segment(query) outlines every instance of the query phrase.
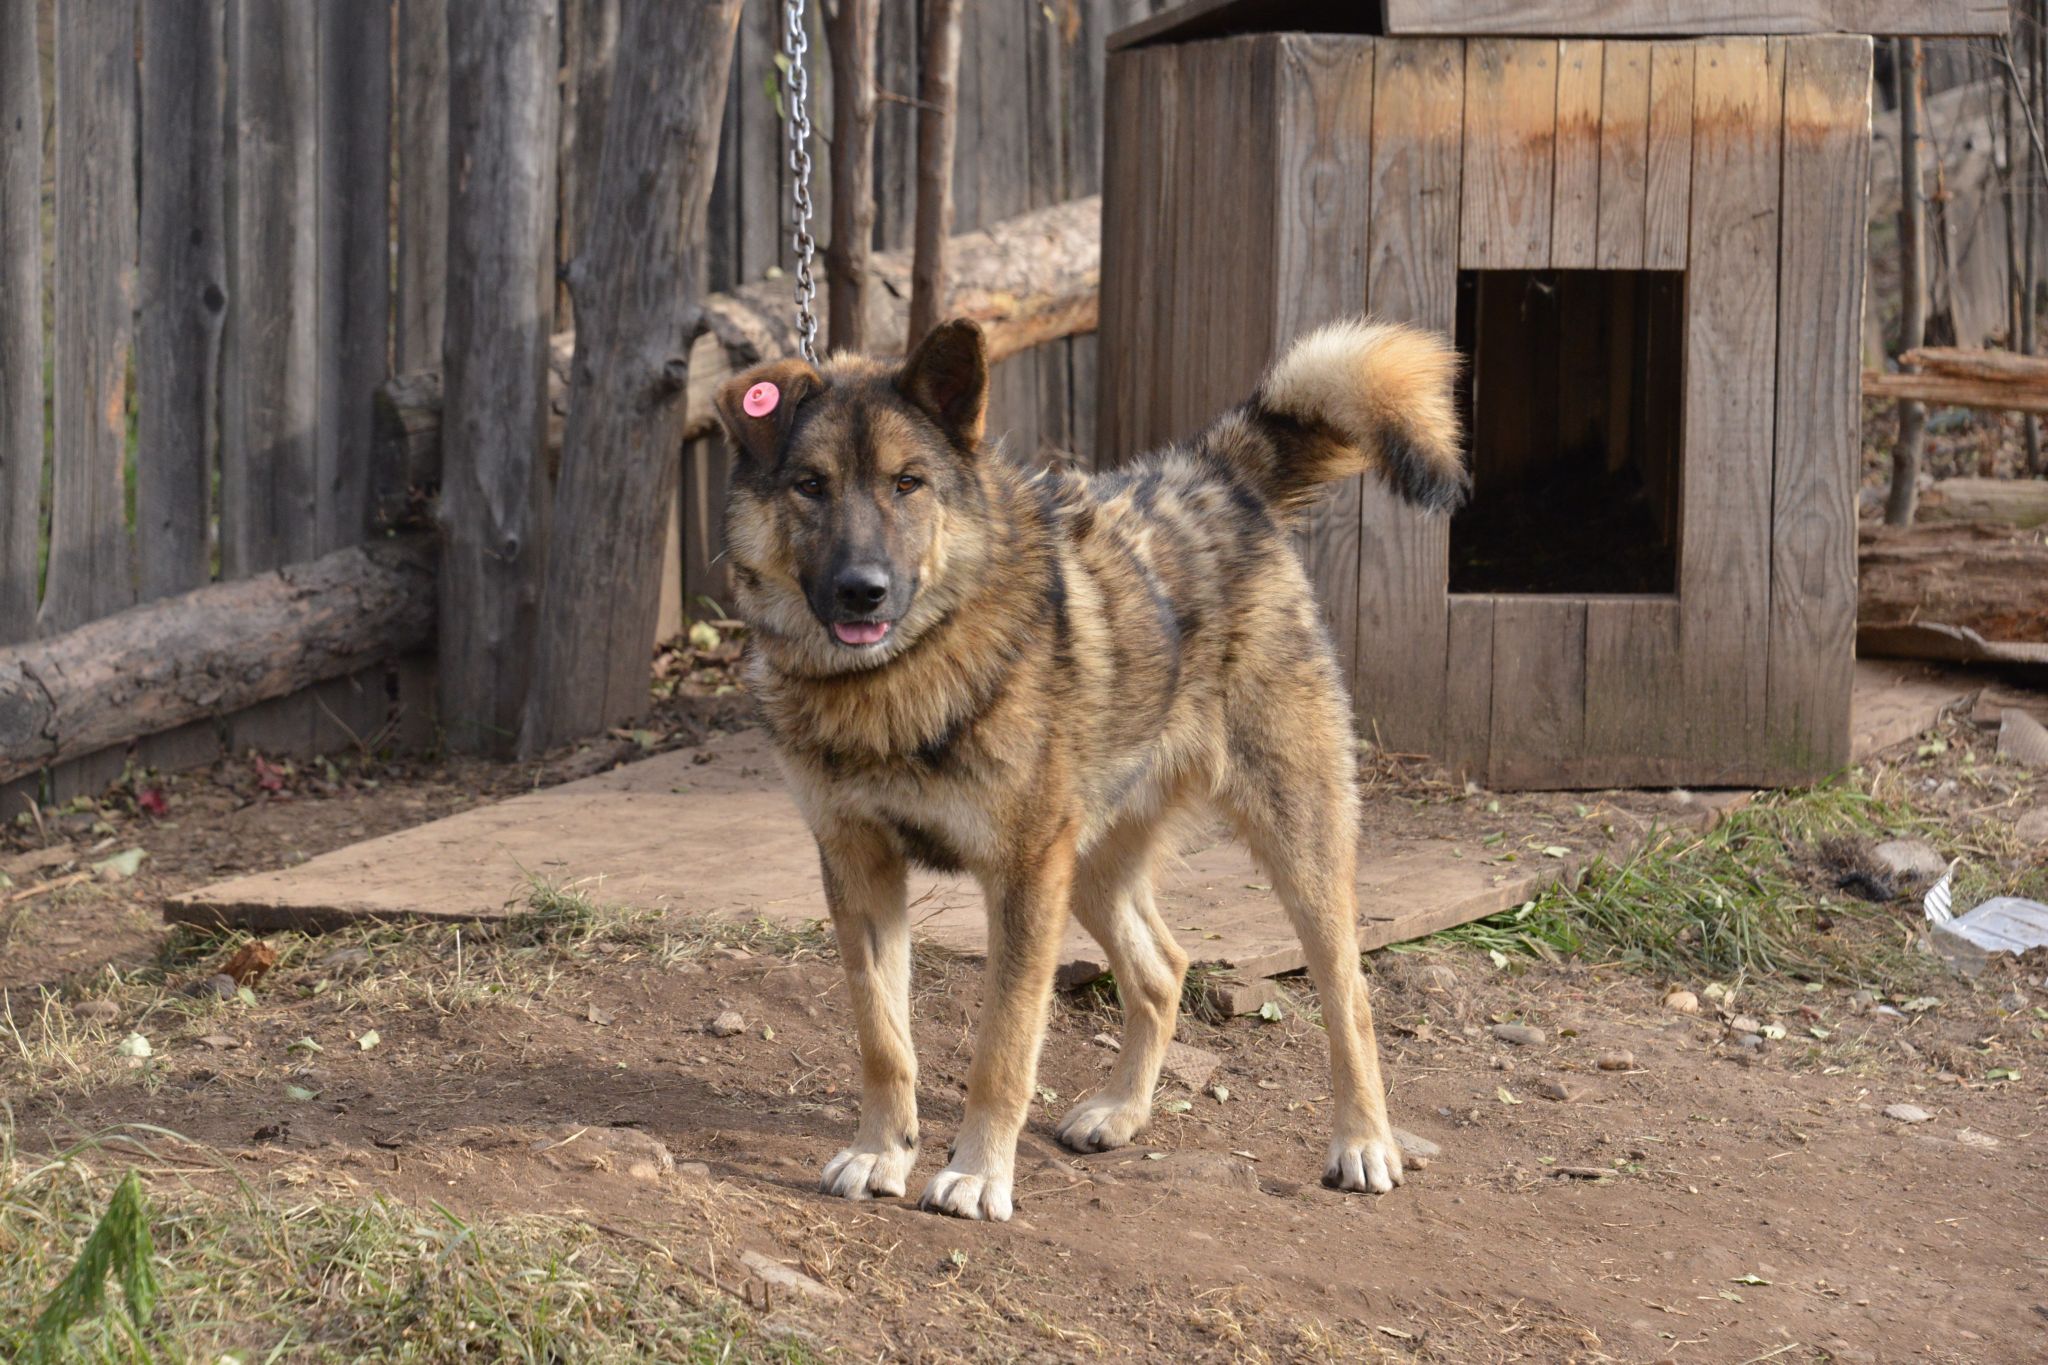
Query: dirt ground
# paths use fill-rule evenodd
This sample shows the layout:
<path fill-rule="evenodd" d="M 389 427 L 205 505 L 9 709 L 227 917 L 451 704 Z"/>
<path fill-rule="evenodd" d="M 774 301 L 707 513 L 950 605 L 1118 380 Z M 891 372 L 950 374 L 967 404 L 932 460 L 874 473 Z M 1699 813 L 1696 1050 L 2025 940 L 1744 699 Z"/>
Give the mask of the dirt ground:
<path fill-rule="evenodd" d="M 420 820 L 702 730 L 702 708 L 669 709 L 660 731 L 536 771 L 468 764 L 268 774 L 249 764 L 162 784 L 163 815 L 113 804 L 12 832 L 0 861 L 64 840 L 81 863 L 132 846 L 148 852 L 133 879 L 83 882 L 24 903 L 0 929 L 14 1144 L 45 1151 L 122 1123 L 174 1131 L 201 1188 L 211 1161 L 279 1197 L 435 1202 L 473 1218 L 559 1214 L 719 1294 L 832 1358 L 2023 1361 L 2048 1353 L 2048 1194 L 2041 1149 L 2048 964 L 2007 965 L 1970 981 L 1925 958 L 1873 993 L 1852 982 L 1750 981 L 1693 1015 L 1665 1007 L 1667 983 L 1617 966 L 1500 959 L 1469 949 L 1373 955 L 1372 976 L 1395 1121 L 1442 1150 L 1387 1198 L 1337 1194 L 1319 1186 L 1328 1089 L 1312 994 L 1294 979 L 1276 1019 L 1183 1017 L 1179 1039 L 1221 1058 L 1199 1089 L 1169 1079 L 1153 1129 L 1129 1150 L 1076 1157 L 1050 1136 L 1066 1106 L 1106 1078 L 1117 1022 L 1112 992 L 1098 987 L 1060 998 L 1020 1159 L 1017 1218 L 1004 1226 L 954 1223 L 897 1201 L 838 1203 L 814 1193 L 819 1165 L 852 1135 L 859 1079 L 844 991 L 825 937 L 607 916 L 462 938 L 443 928 L 270 939 L 282 959 L 242 1000 L 189 995 L 236 944 L 166 939 L 154 913 L 161 895 Z M 961 1112 L 980 966 L 923 952 L 914 1006 L 925 1144 L 912 1191 L 940 1166 Z M 1997 796 L 1998 818 L 2043 802 L 2038 783 L 2003 775 L 1985 787 L 1966 734 L 1892 755 L 1892 781 L 1961 816 Z M 1913 921 L 1903 908 L 1872 932 L 1908 945 Z M 751 1251 L 802 1274 L 794 1288 L 744 1258 Z M 1503 1022 L 1542 1029 L 1534 1045 L 1497 1038 Z M 151 1041 L 148 1059 L 115 1055 L 131 1031 Z M 1732 1023 L 1743 1014 L 1766 1040 L 1744 1048 Z M 707 1031 L 728 1010 L 743 1022 L 729 1037 Z M 1884 1112 L 1902 1103 L 1929 1115 L 1909 1123 Z"/>

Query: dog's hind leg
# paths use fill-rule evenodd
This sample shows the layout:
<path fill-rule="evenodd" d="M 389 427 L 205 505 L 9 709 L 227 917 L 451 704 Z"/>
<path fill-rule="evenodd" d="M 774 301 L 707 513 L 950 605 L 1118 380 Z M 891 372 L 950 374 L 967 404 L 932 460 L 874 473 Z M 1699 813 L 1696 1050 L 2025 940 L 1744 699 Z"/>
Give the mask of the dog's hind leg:
<path fill-rule="evenodd" d="M 1357 810 L 1349 719 L 1336 683 L 1297 663 L 1290 671 L 1283 663 L 1248 692 L 1227 718 L 1230 769 L 1221 802 L 1261 866 L 1267 871 L 1304 949 L 1318 997 L 1331 1054 L 1335 1127 L 1323 1181 L 1340 1189 L 1385 1192 L 1402 1182 L 1402 1161 L 1389 1127 L 1370 1007 L 1360 964 L 1356 927 Z"/>
<path fill-rule="evenodd" d="M 1058 949 L 1066 929 L 1076 853 L 1075 822 L 1068 819 L 1043 836 L 1023 843 L 1000 875 L 985 883 L 990 932 L 983 1004 L 976 1034 L 965 1113 L 949 1164 L 932 1179 L 919 1200 L 923 1208 L 967 1218 L 1006 1221 L 1011 1215 L 1016 1143 L 1033 1093 L 1036 1065 L 1046 1029 Z"/>
<path fill-rule="evenodd" d="M 827 900 L 851 994 L 862 1064 L 863 1085 L 855 1143 L 836 1154 L 822 1172 L 821 1187 L 826 1193 L 859 1200 L 875 1195 L 903 1195 L 917 1153 L 916 1066 L 909 1020 L 910 955 L 905 862 L 887 833 L 876 829 L 839 827 L 818 835 Z"/>
<path fill-rule="evenodd" d="M 1072 1108 L 1060 1123 L 1056 1134 L 1065 1145 L 1080 1152 L 1103 1151 L 1123 1146 L 1148 1123 L 1162 1059 L 1173 1032 L 1188 959 L 1155 909 L 1152 891 L 1155 829 L 1149 821 L 1145 827 L 1116 831 L 1090 853 L 1077 873 L 1073 902 L 1075 916 L 1104 949 L 1113 972 L 1124 1016 L 1122 1045 L 1108 1086 Z"/>

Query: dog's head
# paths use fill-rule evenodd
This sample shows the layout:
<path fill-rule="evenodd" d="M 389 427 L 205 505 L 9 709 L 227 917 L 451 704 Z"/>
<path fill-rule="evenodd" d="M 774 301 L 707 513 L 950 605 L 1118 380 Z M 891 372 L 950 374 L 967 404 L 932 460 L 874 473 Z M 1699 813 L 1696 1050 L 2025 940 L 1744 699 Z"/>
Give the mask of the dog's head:
<path fill-rule="evenodd" d="M 874 667 L 897 655 L 950 609 L 961 576 L 980 554 L 986 497 L 978 465 L 989 381 L 984 339 L 975 323 L 959 319 L 936 327 L 900 368 L 857 357 L 833 356 L 818 369 L 800 360 L 780 360 L 746 371 L 721 387 L 716 405 L 735 454 L 726 528 L 742 614 L 768 646 L 801 672 L 822 674 Z"/>

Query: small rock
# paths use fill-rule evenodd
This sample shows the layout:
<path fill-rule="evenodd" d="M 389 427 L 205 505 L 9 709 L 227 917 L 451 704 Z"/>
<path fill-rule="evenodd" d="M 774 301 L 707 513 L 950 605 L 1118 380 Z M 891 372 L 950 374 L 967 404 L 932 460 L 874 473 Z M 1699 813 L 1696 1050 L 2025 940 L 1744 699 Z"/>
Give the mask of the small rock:
<path fill-rule="evenodd" d="M 1933 1117 L 1929 1112 L 1915 1105 L 1904 1103 L 1897 1103 L 1885 1107 L 1882 1112 L 1887 1117 L 1904 1124 L 1916 1124 L 1928 1121 Z"/>
<path fill-rule="evenodd" d="M 1497 1024 L 1492 1027 L 1491 1032 L 1497 1039 L 1515 1046 L 1534 1046 L 1543 1044 L 1548 1038 L 1543 1029 L 1524 1025 L 1508 1024 Z"/>
<path fill-rule="evenodd" d="M 1744 1050 L 1755 1051 L 1761 1049 L 1764 1039 L 1760 1034 L 1753 1032 L 1739 1032 L 1732 1035 L 1731 1041 L 1737 1047 Z"/>
<path fill-rule="evenodd" d="M 1227 1103 L 1230 1098 L 1230 1092 L 1227 1086 L 1219 1084 L 1210 1088 L 1210 1093 L 1218 1103 Z"/>
<path fill-rule="evenodd" d="M 1862 1012 L 1870 1009 L 1876 1005 L 1877 997 L 1875 993 L 1868 990 L 1858 990 L 1851 993 L 1848 999 L 1849 1008 L 1854 1012 Z"/>
<path fill-rule="evenodd" d="M 1391 1133 L 1405 1160 L 1418 1169 L 1424 1168 L 1428 1162 L 1441 1156 L 1443 1150 L 1437 1143 L 1397 1126 L 1392 1126 Z"/>
<path fill-rule="evenodd" d="M 1104 1032 L 1092 1036 L 1092 1042 L 1111 1051 L 1120 1051 L 1120 1041 L 1114 1036 Z"/>
<path fill-rule="evenodd" d="M 2013 833 L 2024 842 L 2039 845 L 2048 845 L 2048 807 L 2042 807 L 2027 812 L 2019 817 L 2014 824 Z"/>
<path fill-rule="evenodd" d="M 153 1055 L 153 1050 L 149 1041 L 142 1034 L 131 1032 L 116 1045 L 115 1051 L 120 1056 L 139 1059 L 147 1058 Z"/>
<path fill-rule="evenodd" d="M 113 1001 L 105 1000 L 90 1000 L 77 1003 L 71 1007 L 73 1015 L 82 1021 L 100 1023 L 111 1022 L 119 1017 L 121 1013 L 120 1007 Z"/>
<path fill-rule="evenodd" d="M 709 1180 L 712 1175 L 708 1164 L 700 1161 L 678 1163 L 675 1168 L 676 1174 L 681 1177 Z"/>
<path fill-rule="evenodd" d="M 1216 976 L 1205 982 L 1202 1000 L 1207 1011 L 1218 1017 L 1232 1017 L 1257 1014 L 1268 1004 L 1279 1005 L 1283 1000 L 1278 984 L 1267 977 L 1245 982 Z"/>
<path fill-rule="evenodd" d="M 635 1129 L 585 1125 L 561 1125 L 531 1148 L 554 1169 L 621 1173 L 630 1178 L 653 1183 L 675 1169 L 675 1163 L 669 1149 L 659 1141 Z"/>
<path fill-rule="evenodd" d="M 1511 1059 L 1500 1055 L 1495 1055 L 1490 1058 L 1490 1065 L 1492 1069 L 1500 1071 L 1509 1071 L 1513 1069 L 1513 1063 Z"/>
<path fill-rule="evenodd" d="M 1947 870 L 1948 860 L 1929 844 L 1919 840 L 1892 840 L 1876 844 L 1870 855 L 1879 866 L 1896 878 L 1917 882 L 1930 882 L 1939 877 Z"/>
<path fill-rule="evenodd" d="M 738 1011 L 728 1010 L 719 1014 L 706 1025 L 706 1031 L 716 1037 L 730 1037 L 742 1033 L 745 1028 L 745 1019 Z"/>
<path fill-rule="evenodd" d="M 1604 1071 L 1627 1071 L 1636 1069 L 1637 1064 L 1632 1052 L 1625 1050 L 1602 1054 L 1597 1061 L 1597 1068 Z"/>
<path fill-rule="evenodd" d="M 2000 997 L 1998 1003 L 2000 1008 L 2010 1012 L 2015 1012 L 2028 1008 L 2029 998 L 2024 991 L 2014 990 Z"/>
<path fill-rule="evenodd" d="M 756 1251 L 744 1251 L 740 1259 L 745 1268 L 769 1286 L 815 1299 L 835 1301 L 843 1299 L 841 1292 Z"/>
<path fill-rule="evenodd" d="M 1554 1177 L 1598 1181 L 1612 1180 L 1617 1173 L 1609 1168 L 1586 1166 L 1560 1166 L 1555 1168 L 1552 1173 Z"/>
<path fill-rule="evenodd" d="M 343 972 L 367 969 L 373 963 L 373 956 L 369 950 L 361 947 L 346 947 L 334 949 L 314 961 L 313 966 L 318 970 L 333 972 Z"/>
<path fill-rule="evenodd" d="M 1177 1042 L 1172 1042 L 1167 1045 L 1163 1061 L 1164 1071 L 1192 1091 L 1200 1092 L 1210 1083 L 1222 1060 L 1218 1055 Z"/>
<path fill-rule="evenodd" d="M 613 1012 L 591 1003 L 586 1010 L 585 1017 L 588 1022 L 601 1026 L 610 1026 L 614 1020 Z"/>
<path fill-rule="evenodd" d="M 1422 968 L 1418 974 L 1418 978 L 1424 989 L 1435 991 L 1450 991 L 1455 989 L 1459 983 L 1456 971 L 1448 965 L 1440 964 L 1428 964 Z"/>
<path fill-rule="evenodd" d="M 234 978 L 224 973 L 219 973 L 193 981 L 185 987 L 184 994 L 203 999 L 232 999 L 237 995 L 238 989 Z"/>
<path fill-rule="evenodd" d="M 2000 1140 L 1991 1135 L 1966 1128 L 1957 1131 L 1956 1139 L 1959 1144 L 1971 1147 L 1987 1150 L 2000 1146 Z"/>
<path fill-rule="evenodd" d="M 1729 1021 L 1729 1028 L 1735 1033 L 1761 1033 L 1761 1027 L 1758 1021 L 1751 1017 L 1738 1015 Z"/>
<path fill-rule="evenodd" d="M 1173 1187 L 1211 1192 L 1232 1190 L 1255 1195 L 1260 1189 L 1257 1173 L 1249 1162 L 1233 1156 L 1199 1150 L 1146 1153 L 1144 1162 L 1129 1172 L 1134 1178 L 1162 1182 Z"/>
<path fill-rule="evenodd" d="M 713 951 L 712 956 L 723 960 L 736 961 L 744 961 L 749 960 L 755 955 L 743 947 L 731 946 L 722 946 Z"/>
<path fill-rule="evenodd" d="M 1675 990 L 1664 996 L 1663 1005 L 1668 1011 L 1684 1014 L 1697 1014 L 1700 1009 L 1698 997 L 1690 990 Z"/>
<path fill-rule="evenodd" d="M 221 1034 L 210 1034 L 202 1036 L 197 1040 L 200 1045 L 212 1050 L 225 1050 L 240 1047 L 239 1040 L 230 1036 Z"/>
<path fill-rule="evenodd" d="M 1557 1102 L 1570 1102 L 1576 1100 L 1582 1093 L 1580 1089 L 1561 1079 L 1546 1078 L 1535 1082 L 1530 1087 L 1538 1096 Z"/>

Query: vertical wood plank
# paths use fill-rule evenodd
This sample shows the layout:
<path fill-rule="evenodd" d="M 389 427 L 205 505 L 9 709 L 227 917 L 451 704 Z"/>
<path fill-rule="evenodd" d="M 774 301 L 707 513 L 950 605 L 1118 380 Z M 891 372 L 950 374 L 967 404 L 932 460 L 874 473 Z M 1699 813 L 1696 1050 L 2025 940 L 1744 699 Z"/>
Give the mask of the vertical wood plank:
<path fill-rule="evenodd" d="M 876 205 L 876 248 L 886 250 L 909 244 L 914 226 L 916 153 L 916 101 L 919 84 L 921 27 L 918 4 L 882 4 L 877 35 L 876 74 L 880 101 L 876 120 L 874 182 Z M 891 340 L 892 348 L 901 344 L 901 338 Z"/>
<path fill-rule="evenodd" d="M 1559 41 L 1556 98 L 1556 140 L 1550 264 L 1559 269 L 1595 267 L 1600 193 L 1600 143 L 1604 55 L 1601 41 Z"/>
<path fill-rule="evenodd" d="M 134 167 L 137 96 L 134 8 L 119 3 L 69 7 L 56 28 L 56 121 L 55 460 L 48 573 L 38 624 L 43 633 L 57 633 L 118 610 L 134 602 L 133 559 L 124 503 L 128 370 L 135 303 L 136 211 Z"/>
<path fill-rule="evenodd" d="M 143 601 L 189 591 L 211 581 L 212 456 L 220 340 L 226 303 L 222 152 L 223 12 L 222 0 L 171 0 L 143 6 L 142 137 L 139 257 L 141 293 L 136 362 L 138 419 L 136 484 L 138 587 Z"/>
<path fill-rule="evenodd" d="M 1549 264 L 1557 83 L 1557 43 L 1553 40 L 1472 39 L 1466 45 L 1466 87 L 1459 265 L 1471 269 L 1541 268 Z"/>
<path fill-rule="evenodd" d="M 227 150 L 226 259 L 229 304 L 223 332 L 221 403 L 221 575 L 243 578 L 308 556 L 318 526 L 319 327 L 318 41 L 313 7 L 230 0 L 226 23 L 229 145 Z M 284 698 L 240 713 L 228 727 L 231 748 L 303 753 L 313 744 L 315 707 L 308 698 Z"/>
<path fill-rule="evenodd" d="M 35 0 L 0 0 L 0 645 L 31 638 L 39 603 L 40 508 L 45 459 L 43 351 L 42 216 L 43 111 Z"/>
<path fill-rule="evenodd" d="M 1628 270 L 1643 269 L 1651 64 L 1651 48 L 1647 43 L 1609 42 L 1604 44 L 1600 122 L 1597 264 L 1601 269 Z"/>
<path fill-rule="evenodd" d="M 1458 595 L 1448 597 L 1444 671 L 1439 679 L 1431 679 L 1443 696 L 1440 750 L 1446 764 L 1461 779 L 1486 782 L 1490 763 L 1493 720 L 1495 597 L 1488 595 Z M 1413 665 L 1418 672 L 1429 673 L 1424 660 Z"/>
<path fill-rule="evenodd" d="M 1179 113 L 1178 69 L 1171 48 L 1143 48 L 1110 54 L 1106 76 L 1105 179 L 1124 188 L 1104 198 L 1102 324 L 1107 344 L 1100 347 L 1098 375 L 1102 388 L 1119 399 L 1098 407 L 1098 462 L 1111 467 L 1143 451 L 1155 427 L 1152 346 L 1171 346 L 1173 331 L 1164 324 L 1163 284 L 1174 268 L 1172 224 L 1177 189 L 1168 169 Z"/>
<path fill-rule="evenodd" d="M 1285 34 L 1273 49 L 1278 65 L 1275 87 L 1279 99 L 1272 156 L 1277 176 L 1273 338 L 1279 351 L 1319 324 L 1359 314 L 1365 302 L 1371 177 L 1374 44 L 1368 38 Z M 1301 539 L 1304 562 L 1323 609 L 1342 677 L 1355 676 L 1359 625 L 1359 541 L 1363 477 L 1355 477 L 1327 490 L 1311 513 Z"/>
<path fill-rule="evenodd" d="M 1692 185 L 1695 49 L 1691 43 L 1656 43 L 1651 46 L 1649 123 L 1645 167 L 1644 269 L 1683 269 L 1687 261 L 1687 235 L 1690 225 Z"/>
<path fill-rule="evenodd" d="M 1772 499 L 1771 590 L 1767 700 L 1771 767 L 1793 778 L 1821 776 L 1848 761 L 1857 587 L 1855 495 L 1860 447 L 1859 344 L 1865 259 L 1864 205 L 1869 171 L 1871 42 L 1860 36 L 1792 39 L 1786 53 L 1774 474 Z"/>
<path fill-rule="evenodd" d="M 1456 322 L 1461 183 L 1461 123 L 1465 100 L 1466 53 L 1458 40 L 1430 39 L 1377 44 L 1375 54 L 1367 301 L 1373 314 L 1451 332 Z M 1424 516 L 1374 479 L 1361 485 L 1354 700 L 1364 731 L 1399 751 L 1436 752 L 1447 739 L 1447 701 L 1436 666 L 1447 648 L 1448 518 Z M 1468 752 L 1485 752 L 1485 725 L 1477 721 L 1459 737 Z"/>
<path fill-rule="evenodd" d="M 320 399 L 317 444 L 316 526 L 307 550 L 314 556 L 361 542 L 370 529 L 373 394 L 390 372 L 391 223 L 390 218 L 391 27 L 389 6 L 328 4 L 319 7 L 316 28 L 319 70 L 318 159 L 318 272 L 317 295 Z"/>
<path fill-rule="evenodd" d="M 397 213 L 395 366 L 401 371 L 441 367 L 445 321 L 448 182 L 448 121 L 447 0 L 398 0 L 396 149 Z"/>
<path fill-rule="evenodd" d="M 1586 603 L 1584 745 L 1579 776 L 1585 785 L 1676 785 L 1685 782 L 1689 744 L 1680 647 L 1680 602 L 1670 597 L 1600 598 Z"/>
<path fill-rule="evenodd" d="M 559 120 L 557 175 L 557 268 L 575 259 L 588 235 L 609 100 L 619 25 L 619 0 L 563 0 L 561 13 L 564 59 Z M 556 290 L 554 331 L 573 329 L 573 301 L 564 282 Z"/>
<path fill-rule="evenodd" d="M 1685 461 L 1680 563 L 1686 709 L 1691 720 L 1696 782 L 1741 772 L 1763 733 L 1770 604 L 1772 464 L 1777 327 L 1779 162 L 1781 91 L 1773 86 L 1766 40 L 1729 38 L 1701 42 L 1696 49 L 1684 431 Z"/>
<path fill-rule="evenodd" d="M 1585 743 L 1586 653 L 1586 601 L 1572 598 L 1500 596 L 1495 599 L 1493 640 L 1492 749 L 1487 771 L 1490 786 L 1501 789 L 1557 786 L 1572 783 L 1572 768 L 1581 760 Z"/>
<path fill-rule="evenodd" d="M 450 8 L 450 230 L 441 514 L 445 542 L 439 573 L 439 678 L 442 721 L 452 743 L 465 750 L 508 751 L 517 739 L 527 699 L 550 498 L 542 457 L 547 427 L 548 322 L 552 297 L 556 40 L 553 0 L 467 0 Z"/>

